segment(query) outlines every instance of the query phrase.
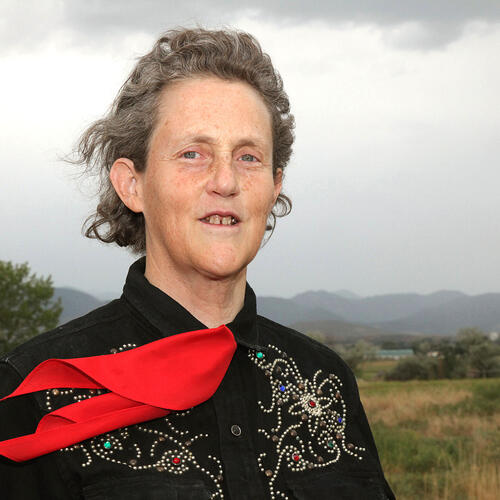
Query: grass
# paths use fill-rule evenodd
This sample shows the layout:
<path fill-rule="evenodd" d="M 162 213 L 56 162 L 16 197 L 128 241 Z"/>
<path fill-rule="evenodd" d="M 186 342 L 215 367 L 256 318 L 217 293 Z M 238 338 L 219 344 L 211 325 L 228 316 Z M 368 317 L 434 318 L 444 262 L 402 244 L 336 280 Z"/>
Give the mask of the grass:
<path fill-rule="evenodd" d="M 500 487 L 500 379 L 474 379 L 395 382 L 385 382 L 358 378 L 360 393 L 377 445 L 386 476 L 399 500 L 417 499 L 444 500 L 497 500 Z M 372 367 L 362 372 L 365 378 L 379 370 Z"/>
<path fill-rule="evenodd" d="M 360 368 L 360 372 L 358 377 L 365 380 L 374 380 L 382 377 L 384 373 L 385 373 L 394 367 L 397 361 L 389 359 L 382 359 L 378 360 L 368 361 L 362 364 Z"/>

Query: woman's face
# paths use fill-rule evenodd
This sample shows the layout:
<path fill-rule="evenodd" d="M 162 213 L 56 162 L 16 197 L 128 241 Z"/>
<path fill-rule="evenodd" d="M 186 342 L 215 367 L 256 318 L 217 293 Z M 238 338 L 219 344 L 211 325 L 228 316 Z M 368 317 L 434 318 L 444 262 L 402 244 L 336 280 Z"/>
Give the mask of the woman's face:
<path fill-rule="evenodd" d="M 259 94 L 248 84 L 236 81 L 225 81 L 215 77 L 202 77 L 176 82 L 166 88 L 160 99 L 157 126 L 152 135 L 147 167 L 140 175 L 140 188 L 146 227 L 146 253 L 180 273 L 200 273 L 214 280 L 236 275 L 246 268 L 259 249 L 265 230 L 267 218 L 281 189 L 281 171 L 273 180 L 271 115 Z"/>

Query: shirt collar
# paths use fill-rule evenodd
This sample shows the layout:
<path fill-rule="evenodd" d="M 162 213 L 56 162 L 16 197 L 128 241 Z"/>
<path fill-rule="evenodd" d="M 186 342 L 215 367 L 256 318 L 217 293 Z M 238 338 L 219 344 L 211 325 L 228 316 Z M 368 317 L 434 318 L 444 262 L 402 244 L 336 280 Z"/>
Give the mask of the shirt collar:
<path fill-rule="evenodd" d="M 124 287 L 122 297 L 130 303 L 148 322 L 161 332 L 164 337 L 184 332 L 209 328 L 202 323 L 180 304 L 160 289 L 151 284 L 144 275 L 146 260 L 144 255 L 130 266 Z M 247 281 L 243 307 L 232 321 L 226 325 L 233 333 L 237 343 L 246 347 L 258 350 L 266 350 L 266 348 L 260 345 L 259 331 L 257 327 L 256 298 L 255 294 Z"/>

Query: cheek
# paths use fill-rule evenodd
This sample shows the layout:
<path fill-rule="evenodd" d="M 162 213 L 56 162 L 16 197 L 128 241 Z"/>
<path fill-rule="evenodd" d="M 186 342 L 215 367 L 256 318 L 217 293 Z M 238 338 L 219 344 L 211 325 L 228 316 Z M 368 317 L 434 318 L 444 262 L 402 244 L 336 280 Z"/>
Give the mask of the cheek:
<path fill-rule="evenodd" d="M 260 178 L 248 176 L 241 185 L 241 190 L 248 199 L 248 207 L 252 212 L 254 214 L 266 217 L 272 208 L 274 201 L 274 184 L 271 177 Z"/>
<path fill-rule="evenodd" d="M 147 191 L 145 193 L 145 203 L 150 213 L 162 219 L 175 219 L 177 214 L 183 213 L 189 204 L 189 194 L 192 190 L 188 180 L 180 176 L 153 176 L 149 182 Z"/>
<path fill-rule="evenodd" d="M 172 214 L 176 212 L 180 204 L 173 195 L 176 192 L 170 189 L 171 188 L 164 180 L 158 181 L 152 178 L 144 193 L 144 214 L 147 224 L 158 227 L 166 224 L 171 225 L 171 222 L 168 220 Z"/>

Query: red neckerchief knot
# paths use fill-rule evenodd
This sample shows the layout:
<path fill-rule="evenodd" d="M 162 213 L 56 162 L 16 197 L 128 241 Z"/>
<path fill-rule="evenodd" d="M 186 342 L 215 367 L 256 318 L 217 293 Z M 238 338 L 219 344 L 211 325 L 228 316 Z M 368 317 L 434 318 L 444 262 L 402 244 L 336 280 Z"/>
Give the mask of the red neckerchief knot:
<path fill-rule="evenodd" d="M 223 324 L 218 328 L 193 331 L 176 334 L 121 353 L 70 359 L 49 359 L 36 366 L 27 376 L 15 391 L 0 400 L 38 391 L 59 388 L 104 389 L 110 391 L 63 407 L 44 416 L 33 433 L 0 442 L 0 454 L 17 462 L 28 460 L 58 450 L 103 433 L 141 422 L 162 417 L 173 411 L 188 409 L 206 401 L 215 393 L 228 368 L 236 348 L 236 343 L 232 332 Z"/>

